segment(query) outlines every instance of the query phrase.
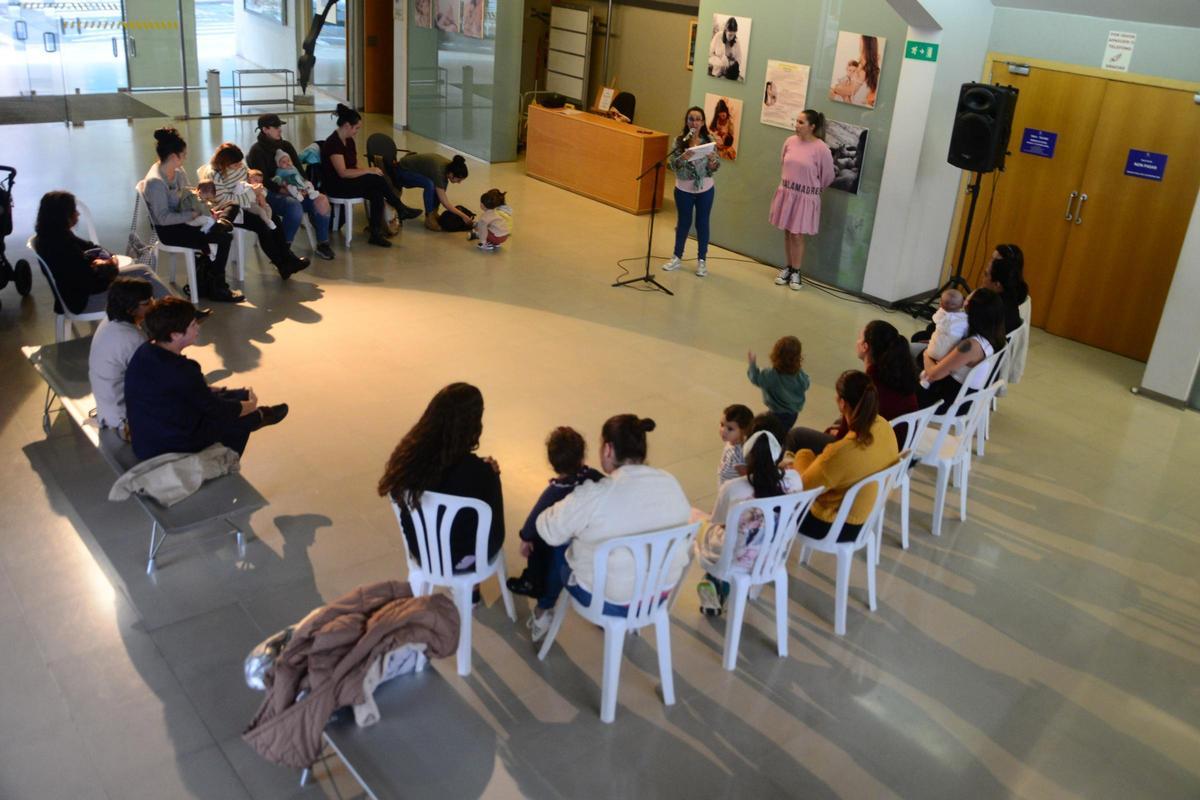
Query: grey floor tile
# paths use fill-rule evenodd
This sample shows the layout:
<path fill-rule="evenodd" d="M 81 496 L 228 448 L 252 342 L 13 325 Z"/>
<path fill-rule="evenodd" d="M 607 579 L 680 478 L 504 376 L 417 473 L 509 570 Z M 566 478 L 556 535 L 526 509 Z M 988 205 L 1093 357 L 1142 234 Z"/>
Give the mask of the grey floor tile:
<path fill-rule="evenodd" d="M 214 743 L 205 748 L 173 757 L 167 757 L 139 768 L 126 770 L 113 778 L 109 791 L 110 795 L 128 800 L 166 800 L 200 798 L 206 800 L 249 800 L 250 795 L 217 745 Z"/>
<path fill-rule="evenodd" d="M 75 800 L 106 800 L 110 797 L 102 786 L 99 773 L 89 756 L 84 741 L 71 722 L 67 720 L 43 731 L 27 731 L 20 739 L 0 745 L 0 795 L 7 800 L 43 800 L 47 798 L 71 798 Z"/>

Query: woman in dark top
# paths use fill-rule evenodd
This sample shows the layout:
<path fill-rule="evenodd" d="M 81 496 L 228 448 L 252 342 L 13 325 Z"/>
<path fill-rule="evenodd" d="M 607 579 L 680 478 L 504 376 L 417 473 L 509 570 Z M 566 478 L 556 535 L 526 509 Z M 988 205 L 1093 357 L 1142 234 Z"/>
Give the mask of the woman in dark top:
<path fill-rule="evenodd" d="M 62 303 L 72 315 L 105 311 L 107 304 L 107 287 L 118 276 L 144 278 L 150 282 L 154 298 L 170 296 L 170 289 L 147 267 L 135 263 L 119 270 L 116 257 L 108 255 L 99 245 L 76 236 L 73 230 L 79 219 L 75 196 L 67 191 L 50 191 L 41 198 L 36 222 L 34 248 L 50 270 L 62 302 L 55 300 L 55 313 L 63 313 Z"/>
<path fill-rule="evenodd" d="M 884 320 L 874 320 L 865 326 L 856 344 L 856 355 L 864 363 L 864 371 L 875 385 L 878 404 L 878 415 L 889 421 L 918 410 L 917 393 L 919 386 L 915 364 L 911 356 L 908 343 L 894 326 Z M 803 449 L 810 449 L 819 454 L 828 443 L 844 438 L 849 431 L 847 420 L 843 416 L 823 432 L 807 428 L 795 428 L 787 434 L 785 445 L 786 450 L 793 453 Z M 896 435 L 898 444 L 903 443 L 906 431 L 898 428 Z"/>
<path fill-rule="evenodd" d="M 980 286 L 990 289 L 1000 295 L 1004 308 L 1004 326 L 1006 334 L 1015 330 L 1023 324 L 1019 309 L 1028 297 L 1028 287 L 1023 277 L 1023 252 L 1017 244 L 999 244 L 992 255 L 989 263 L 985 266 Z"/>
<path fill-rule="evenodd" d="M 322 171 L 322 190 L 332 198 L 365 198 L 368 208 L 371 233 L 368 243 L 382 247 L 390 247 L 384 224 L 384 203 L 391 205 L 402 218 L 405 207 L 383 176 L 382 170 L 369 166 L 359 168 L 354 136 L 362 129 L 361 115 L 357 111 L 339 103 L 336 112 L 337 128 L 321 145 Z"/>
<path fill-rule="evenodd" d="M 999 294 L 987 288 L 979 288 L 967 298 L 968 332 L 949 354 L 936 361 L 925 350 L 922 356 L 924 367 L 922 378 L 929 388 L 919 385 L 917 395 L 918 403 L 921 409 L 938 403 L 940 415 L 945 413 L 970 375 L 972 368 L 1005 346 L 1004 326 L 1005 306 Z M 991 375 L 978 375 L 968 387 L 968 391 L 977 391 L 987 387 Z M 970 404 L 964 404 L 959 410 L 959 415 L 967 413 Z"/>
<path fill-rule="evenodd" d="M 504 540 L 504 516 L 499 467 L 491 457 L 481 458 L 474 454 L 482 432 L 483 399 L 479 388 L 462 382 L 447 385 L 435 395 L 418 421 L 393 450 L 378 486 L 379 494 L 394 499 L 401 508 L 401 520 L 410 556 L 418 562 L 418 544 L 413 531 L 410 509 L 418 507 L 425 491 L 483 500 L 492 508 L 492 520 L 488 538 L 487 553 L 489 560 L 499 552 Z M 454 572 L 468 572 L 474 569 L 477 514 L 465 509 L 456 516 L 451 528 L 450 543 Z"/>
<path fill-rule="evenodd" d="M 434 153 L 409 153 L 398 161 L 393 176 L 397 184 L 405 188 L 422 188 L 426 229 L 442 231 L 438 218 L 439 204 L 461 218 L 470 226 L 474 221 L 450 201 L 447 194 L 448 184 L 461 182 L 467 178 L 469 173 L 465 159 L 462 155 L 455 155 L 451 160 Z"/>

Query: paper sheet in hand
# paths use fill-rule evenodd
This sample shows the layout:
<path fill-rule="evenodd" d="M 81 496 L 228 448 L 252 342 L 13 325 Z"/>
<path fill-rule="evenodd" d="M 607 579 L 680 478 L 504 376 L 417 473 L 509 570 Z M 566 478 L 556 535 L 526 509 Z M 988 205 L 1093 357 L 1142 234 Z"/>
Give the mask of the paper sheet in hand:
<path fill-rule="evenodd" d="M 708 155 L 712 154 L 715 150 L 715 142 L 709 142 L 688 148 L 684 151 L 684 155 L 690 160 L 695 161 L 700 161 L 706 159 Z"/>

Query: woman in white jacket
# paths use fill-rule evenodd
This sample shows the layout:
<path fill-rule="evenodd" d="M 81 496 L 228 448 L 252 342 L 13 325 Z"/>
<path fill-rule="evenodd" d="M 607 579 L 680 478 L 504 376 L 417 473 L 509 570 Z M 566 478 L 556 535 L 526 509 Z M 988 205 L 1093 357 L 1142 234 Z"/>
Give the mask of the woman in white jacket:
<path fill-rule="evenodd" d="M 542 605 L 547 611 L 532 618 L 533 641 L 539 641 L 550 627 L 552 603 L 565 587 L 579 602 L 591 602 L 595 549 L 606 540 L 687 524 L 690 514 L 690 504 L 678 481 L 667 472 L 646 465 L 646 433 L 655 429 L 655 421 L 630 414 L 622 414 L 607 419 L 601 433 L 600 466 L 607 476 L 600 481 L 583 484 L 562 500 L 542 513 L 535 522 L 538 535 L 551 547 L 571 543 L 558 563 L 552 564 Z M 613 604 L 629 603 L 634 587 L 634 562 L 629 552 L 618 550 L 612 555 L 608 567 L 605 597 Z M 673 567 L 671 582 L 677 581 L 686 565 L 686 553 L 680 548 L 680 558 Z"/>

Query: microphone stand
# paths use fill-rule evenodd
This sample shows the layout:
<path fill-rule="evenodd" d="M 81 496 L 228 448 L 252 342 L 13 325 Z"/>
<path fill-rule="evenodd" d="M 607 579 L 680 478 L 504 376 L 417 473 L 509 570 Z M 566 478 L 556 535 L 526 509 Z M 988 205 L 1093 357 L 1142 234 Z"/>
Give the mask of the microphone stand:
<path fill-rule="evenodd" d="M 636 180 L 640 183 L 652 170 L 654 174 L 654 184 L 649 222 L 649 232 L 645 263 L 644 276 L 625 278 L 616 282 L 611 286 L 618 287 L 643 282 L 651 284 L 658 289 L 673 297 L 674 293 L 658 282 L 651 273 L 650 263 L 654 229 L 654 223 L 657 207 L 661 200 L 658 189 L 658 180 L 663 161 L 660 159 L 638 176 Z"/>

